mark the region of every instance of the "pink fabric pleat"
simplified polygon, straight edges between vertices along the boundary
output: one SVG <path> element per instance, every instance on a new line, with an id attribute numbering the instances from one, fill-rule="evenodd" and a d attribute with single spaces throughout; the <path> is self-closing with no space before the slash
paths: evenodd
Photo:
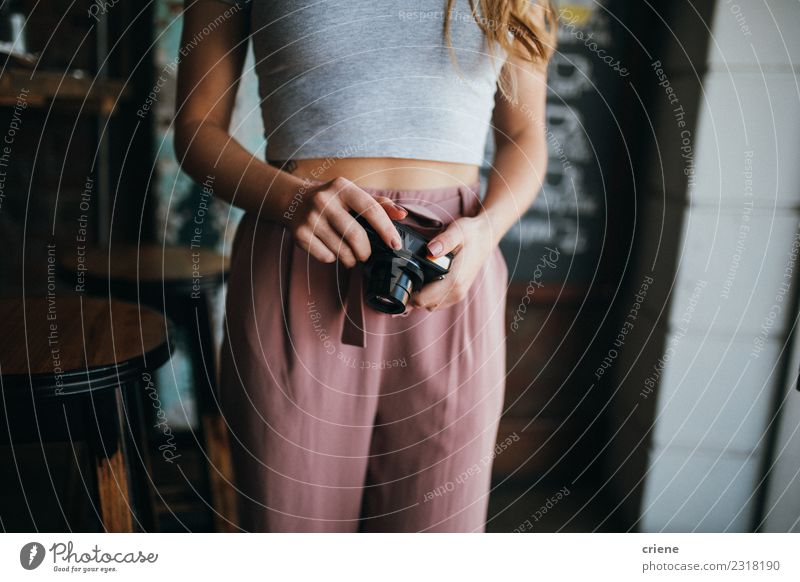
<path id="1" fill-rule="evenodd" d="M 472 285 L 467 298 L 453 306 L 431 312 L 412 308 L 399 317 L 376 312 L 363 303 L 362 269 L 317 262 L 293 242 L 290 233 L 279 224 L 247 214 L 235 236 L 226 303 L 225 337 L 221 357 L 220 404 L 230 430 L 242 529 L 254 531 L 484 531 L 492 460 L 503 398 L 506 356 L 504 310 L 508 271 L 500 251 L 496 248 Z M 409 210 L 408 220 L 431 236 L 458 217 L 475 215 L 481 205 L 476 186 L 404 191 L 365 188 L 370 194 L 388 197 Z"/>

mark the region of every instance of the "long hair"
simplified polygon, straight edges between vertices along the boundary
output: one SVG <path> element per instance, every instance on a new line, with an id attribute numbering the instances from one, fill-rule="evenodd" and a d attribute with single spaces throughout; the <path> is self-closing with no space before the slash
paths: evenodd
<path id="1" fill-rule="evenodd" d="M 469 0 L 472 16 L 485 35 L 490 47 L 499 46 L 509 54 L 532 64 L 546 65 L 555 49 L 558 18 L 556 10 L 551 0 Z M 446 0 L 444 23 L 444 34 L 446 45 L 452 49 L 450 33 L 451 14 L 456 0 Z M 508 93 L 507 83 L 513 79 L 501 79 L 500 88 L 504 94 Z"/>

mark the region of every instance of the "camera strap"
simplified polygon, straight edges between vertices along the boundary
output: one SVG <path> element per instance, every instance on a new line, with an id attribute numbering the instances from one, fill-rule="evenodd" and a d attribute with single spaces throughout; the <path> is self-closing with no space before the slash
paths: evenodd
<path id="1" fill-rule="evenodd" d="M 340 296 L 344 298 L 344 318 L 341 343 L 362 348 L 366 347 L 366 332 L 364 328 L 364 307 L 363 291 L 364 263 L 359 262 L 351 269 L 340 269 L 340 282 L 343 278 L 347 278 L 347 288 Z"/>

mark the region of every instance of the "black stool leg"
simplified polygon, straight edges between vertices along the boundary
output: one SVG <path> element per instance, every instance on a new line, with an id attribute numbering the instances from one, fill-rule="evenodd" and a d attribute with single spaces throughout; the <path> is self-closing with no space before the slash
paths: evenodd
<path id="1" fill-rule="evenodd" d="M 131 458 L 131 452 L 144 449 L 141 439 L 135 444 L 132 439 L 141 437 L 141 411 L 132 407 L 132 403 L 137 397 L 133 394 L 126 395 L 121 386 L 94 396 L 86 405 L 94 407 L 90 417 L 97 421 L 97 430 L 87 431 L 94 437 L 88 440 L 94 462 L 101 518 L 104 530 L 108 532 L 130 532 L 153 529 L 152 505 L 147 501 L 145 474 L 146 467 L 140 463 L 138 458 Z"/>
<path id="2" fill-rule="evenodd" d="M 147 430 L 145 424 L 145 415 L 143 409 L 143 386 L 140 381 L 128 385 L 124 391 L 124 402 L 127 421 L 126 441 L 126 448 L 129 454 L 129 460 L 132 490 L 135 502 L 135 508 L 139 523 L 145 531 L 156 531 L 155 509 L 155 500 L 151 486 L 152 464 Z"/>
<path id="3" fill-rule="evenodd" d="M 94 408 L 87 417 L 97 420 L 97 431 L 90 431 L 89 443 L 97 480 L 97 487 L 102 525 L 106 532 L 134 532 L 130 488 L 130 479 L 126 459 L 123 419 L 122 392 L 118 388 L 96 396 L 86 405 Z"/>

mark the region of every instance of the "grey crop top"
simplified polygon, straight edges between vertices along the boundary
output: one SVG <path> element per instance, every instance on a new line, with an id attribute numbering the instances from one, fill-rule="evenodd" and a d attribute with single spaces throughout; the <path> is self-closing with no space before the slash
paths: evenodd
<path id="1" fill-rule="evenodd" d="M 493 107 L 498 75 L 507 54 L 497 47 L 491 52 L 485 37 L 471 13 L 468 0 L 456 0 L 451 19 L 451 41 L 456 65 L 443 38 L 445 0 L 293 0 L 222 0 L 250 11 L 251 32 L 267 146 L 267 160 L 282 160 L 337 157 L 384 157 L 421 159 L 481 165 Z"/>

